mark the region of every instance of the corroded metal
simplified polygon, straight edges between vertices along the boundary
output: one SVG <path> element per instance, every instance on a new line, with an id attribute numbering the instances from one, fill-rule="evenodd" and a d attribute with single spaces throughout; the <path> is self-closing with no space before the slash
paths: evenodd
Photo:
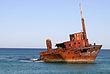
<path id="1" fill-rule="evenodd" d="M 84 19 L 85 18 L 81 17 L 82 25 L 82 27 L 83 31 L 78 33 L 71 34 L 69 35 L 70 37 L 70 41 L 68 41 L 61 43 L 56 44 L 57 49 L 56 47 L 56 49 L 52 49 L 52 45 L 51 40 L 47 39 L 49 40 L 46 40 L 47 50 L 46 52 L 42 52 L 41 51 L 40 56 L 39 60 L 41 60 L 45 62 L 59 62 L 74 63 L 93 63 L 95 60 L 97 56 L 97 55 L 99 52 L 102 46 L 103 45 L 97 45 L 94 43 L 93 45 L 89 43 L 88 39 L 87 38 L 86 30 L 85 26 Z M 82 17 L 82 9 L 81 11 L 81 15 Z"/>

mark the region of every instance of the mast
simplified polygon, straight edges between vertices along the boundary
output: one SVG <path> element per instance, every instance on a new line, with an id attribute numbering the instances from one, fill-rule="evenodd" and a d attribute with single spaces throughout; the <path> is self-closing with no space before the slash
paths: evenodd
<path id="1" fill-rule="evenodd" d="M 84 19 L 82 6 L 82 0 L 81 0 L 80 5 L 80 9 L 81 19 L 82 27 L 84 34 L 84 39 L 87 39 L 86 32 L 85 24 Z"/>
<path id="2" fill-rule="evenodd" d="M 82 0 L 81 0 L 80 5 L 80 9 L 81 19 L 83 32 L 83 37 L 85 41 L 85 46 L 88 46 L 89 44 L 87 37 L 85 25 L 83 13 L 82 4 Z"/>

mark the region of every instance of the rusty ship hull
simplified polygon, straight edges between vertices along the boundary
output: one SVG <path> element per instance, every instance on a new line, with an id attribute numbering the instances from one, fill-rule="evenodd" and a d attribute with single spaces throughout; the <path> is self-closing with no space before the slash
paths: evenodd
<path id="1" fill-rule="evenodd" d="M 82 29 L 84 31 L 72 34 L 69 35 L 70 39 L 71 40 L 60 43 L 56 44 L 56 47 L 58 48 L 52 49 L 52 44 L 50 39 L 47 39 L 46 42 L 47 47 L 47 51 L 43 52 L 40 53 L 40 57 L 39 60 L 41 60 L 45 62 L 59 62 L 74 63 L 93 63 L 95 60 L 102 46 L 103 45 L 97 45 L 96 43 L 92 44 L 89 43 L 86 32 L 85 23 L 84 18 L 82 14 L 82 6 L 80 10 L 81 15 L 81 19 Z"/>
<path id="2" fill-rule="evenodd" d="M 40 55 L 40 60 L 43 60 L 45 62 L 51 62 L 55 63 L 53 62 L 57 63 L 55 62 L 64 63 L 94 63 L 95 60 L 99 52 L 101 47 L 103 46 L 101 45 L 91 45 L 91 46 L 84 48 L 80 48 L 76 49 L 72 48 L 68 49 L 64 49 L 58 48 L 53 50 L 49 52 L 48 51 L 46 52 L 41 52 Z"/>

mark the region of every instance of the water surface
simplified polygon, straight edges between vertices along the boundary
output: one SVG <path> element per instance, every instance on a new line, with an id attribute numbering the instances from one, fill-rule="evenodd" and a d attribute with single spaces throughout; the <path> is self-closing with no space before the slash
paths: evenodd
<path id="1" fill-rule="evenodd" d="M 39 56 L 39 52 L 44 51 L 46 51 L 46 49 L 40 49 L 36 48 L 38 49 L 32 48 L 0 48 L 0 74 L 110 74 L 110 50 L 101 50 L 94 64 L 73 64 L 57 63 L 52 63 L 36 62 L 32 62 L 31 59 L 38 58 Z"/>

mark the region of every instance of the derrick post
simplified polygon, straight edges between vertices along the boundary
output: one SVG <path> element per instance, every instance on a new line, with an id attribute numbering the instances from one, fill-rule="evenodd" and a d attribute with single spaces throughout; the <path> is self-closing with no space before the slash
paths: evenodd
<path id="1" fill-rule="evenodd" d="M 46 40 L 47 50 L 50 51 L 52 50 L 52 44 L 50 39 L 48 39 Z"/>
<path id="2" fill-rule="evenodd" d="M 85 46 L 88 46 L 89 44 L 87 37 L 86 31 L 84 18 L 83 14 L 82 3 L 80 3 L 80 8 L 81 20 L 83 32 L 83 37 L 85 41 Z"/>

